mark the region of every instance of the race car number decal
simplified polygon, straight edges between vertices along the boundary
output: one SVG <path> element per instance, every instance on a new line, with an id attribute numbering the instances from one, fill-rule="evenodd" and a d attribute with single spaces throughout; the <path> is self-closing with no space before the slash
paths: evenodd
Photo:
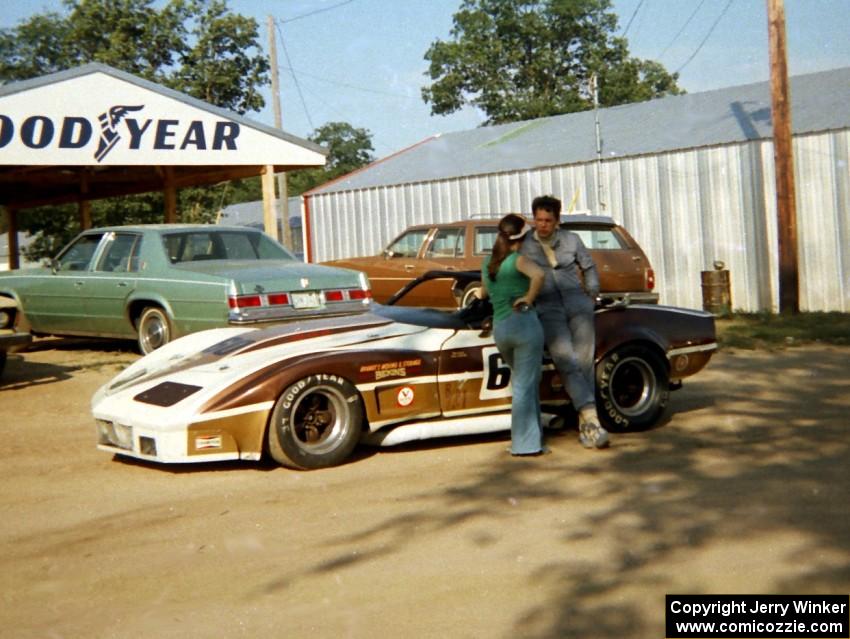
<path id="1" fill-rule="evenodd" d="M 496 346 L 482 348 L 483 377 L 479 397 L 482 400 L 504 398 L 512 397 L 511 376 L 511 370 L 500 354 Z"/>

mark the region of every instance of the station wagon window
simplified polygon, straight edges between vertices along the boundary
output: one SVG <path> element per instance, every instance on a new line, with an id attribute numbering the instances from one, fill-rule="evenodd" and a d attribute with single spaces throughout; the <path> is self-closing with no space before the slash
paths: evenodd
<path id="1" fill-rule="evenodd" d="M 407 232 L 395 240 L 387 249 L 388 255 L 392 257 L 412 258 L 417 256 L 421 246 L 429 231 L 428 229 L 418 229 Z"/>
<path id="2" fill-rule="evenodd" d="M 474 252 L 475 255 L 486 255 L 490 254 L 498 232 L 496 227 L 491 226 L 489 227 L 475 227 Z"/>
<path id="3" fill-rule="evenodd" d="M 134 272 L 138 270 L 138 254 L 137 247 L 141 236 L 125 233 L 110 233 L 106 246 L 95 270 L 110 272 Z"/>
<path id="4" fill-rule="evenodd" d="M 611 228 L 603 229 L 578 229 L 570 228 L 569 230 L 580 236 L 586 248 L 596 250 L 621 250 L 627 248 L 621 241 L 620 237 Z"/>
<path id="5" fill-rule="evenodd" d="M 450 258 L 463 256 L 463 235 L 460 228 L 440 228 L 435 235 L 428 249 L 426 256 L 429 258 Z"/>
<path id="6" fill-rule="evenodd" d="M 57 257 L 56 266 L 56 271 L 79 271 L 86 270 L 103 236 L 102 232 L 94 234 L 88 234 L 79 238 Z"/>

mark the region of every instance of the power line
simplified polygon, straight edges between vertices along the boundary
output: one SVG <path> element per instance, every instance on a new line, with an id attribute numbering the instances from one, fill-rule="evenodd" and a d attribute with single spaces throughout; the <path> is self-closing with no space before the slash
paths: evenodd
<path id="1" fill-rule="evenodd" d="M 419 99 L 409 95 L 373 89 L 339 81 L 320 77 L 306 72 L 289 67 L 288 70 L 292 73 L 311 78 L 317 81 L 365 92 L 393 97 L 408 99 Z"/>
<path id="2" fill-rule="evenodd" d="M 700 0 L 700 1 L 695 10 L 691 14 L 676 34 L 671 40 L 668 44 L 663 50 L 657 57 L 658 60 L 660 60 L 687 27 L 705 2 L 705 0 Z"/>
<path id="3" fill-rule="evenodd" d="M 349 4 L 355 0 L 344 0 L 346 1 L 337 4 L 300 15 L 289 19 L 281 21 L 284 24 L 312 16 L 321 13 L 329 11 L 343 6 Z"/>
<path id="4" fill-rule="evenodd" d="M 674 73 L 680 73 L 694 58 L 705 44 L 713 32 L 719 22 L 724 16 L 734 0 L 729 0 L 718 17 L 712 25 L 705 37 L 694 52 Z"/>
<path id="5" fill-rule="evenodd" d="M 299 83 L 297 78 L 292 72 L 292 76 L 309 124 L 311 129 L 315 129 L 305 100 Z M 285 41 L 281 32 L 280 26 L 276 20 L 275 25 L 278 33 L 287 63 L 289 69 L 291 70 L 292 67 Z"/>
<path id="6" fill-rule="evenodd" d="M 637 5 L 623 32 L 621 37 L 625 37 L 628 32 L 631 25 L 634 19 L 644 2 L 644 0 L 640 0 Z"/>

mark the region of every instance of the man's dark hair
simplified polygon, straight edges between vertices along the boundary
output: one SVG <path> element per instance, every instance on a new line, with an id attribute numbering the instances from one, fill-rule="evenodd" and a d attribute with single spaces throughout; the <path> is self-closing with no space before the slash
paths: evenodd
<path id="1" fill-rule="evenodd" d="M 534 198 L 531 207 L 532 216 L 536 210 L 544 210 L 552 214 L 557 220 L 560 216 L 562 205 L 560 200 L 550 195 L 544 195 Z"/>

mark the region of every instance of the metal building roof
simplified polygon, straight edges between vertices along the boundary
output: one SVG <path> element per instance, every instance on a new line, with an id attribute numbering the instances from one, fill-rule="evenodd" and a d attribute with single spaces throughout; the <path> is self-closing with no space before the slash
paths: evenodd
<path id="1" fill-rule="evenodd" d="M 437 135 L 314 190 L 310 194 L 330 193 L 376 187 L 590 162 L 596 159 L 596 142 L 593 110 L 521 122 Z M 730 144 L 772 137 L 770 85 L 767 81 L 710 91 L 663 98 L 599 110 L 603 159 L 630 157 L 684 149 Z M 794 135 L 850 128 L 850 67 L 833 70 L 792 77 L 790 83 Z"/>

